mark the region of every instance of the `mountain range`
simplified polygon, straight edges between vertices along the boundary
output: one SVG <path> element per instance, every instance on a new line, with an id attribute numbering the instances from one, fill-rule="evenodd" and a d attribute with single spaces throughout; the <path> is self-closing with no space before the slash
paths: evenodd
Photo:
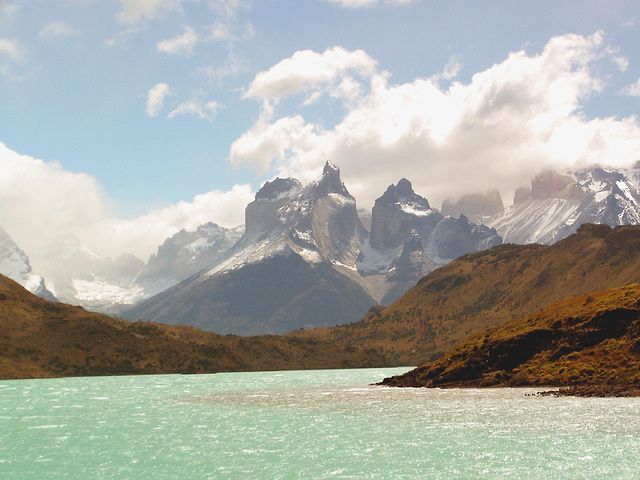
<path id="1" fill-rule="evenodd" d="M 0 379 L 101 375 L 190 373 L 211 373 L 227 371 L 273 370 L 323 368 L 351 368 L 381 366 L 387 361 L 375 351 L 365 352 L 355 348 L 347 348 L 320 341 L 270 336 L 251 337 L 223 336 L 189 327 L 140 322 L 132 323 L 89 311 L 80 307 L 47 301 L 32 294 L 11 279 L 0 274 Z"/>
<path id="2" fill-rule="evenodd" d="M 419 365 L 439 357 L 470 334 L 501 325 L 518 318 L 526 317 L 562 299 L 640 282 L 640 225 L 620 226 L 613 229 L 605 225 L 585 224 L 574 234 L 552 245 L 524 245 L 504 244 L 485 251 L 463 256 L 429 274 L 391 306 L 373 308 L 361 321 L 328 329 L 303 330 L 289 333 L 293 337 L 328 341 L 341 345 L 377 350 L 389 356 L 395 365 Z"/>
<path id="3" fill-rule="evenodd" d="M 569 236 L 585 222 L 615 225 L 640 223 L 639 169 L 618 172 L 599 168 L 567 174 L 544 172 L 533 179 L 530 186 L 517 189 L 512 206 L 505 207 L 497 190 L 444 201 L 441 212 L 431 206 L 427 199 L 415 193 L 409 180 L 403 179 L 392 185 L 376 200 L 372 210 L 363 214 L 341 180 L 338 167 L 327 162 L 320 178 L 305 187 L 296 178 L 278 179 L 265 183 L 245 210 L 245 226 L 229 230 L 209 222 L 192 231 L 180 231 L 160 245 L 146 263 L 127 253 L 116 259 L 99 257 L 71 237 L 61 241 L 50 256 L 55 268 L 34 275 L 26 255 L 4 233 L 0 240 L 0 270 L 42 296 L 53 295 L 62 301 L 127 318 L 187 324 L 220 333 L 259 334 L 356 322 L 374 305 L 390 305 L 428 273 L 468 252 L 479 252 L 502 243 L 531 244 L 552 244 Z"/>
<path id="4" fill-rule="evenodd" d="M 640 396 L 640 284 L 634 284 L 600 292 L 569 298 L 556 303 L 532 315 L 470 336 L 436 361 L 428 363 L 402 375 L 384 379 L 382 385 L 410 387 L 456 387 L 519 386 L 562 387 L 560 394 L 591 396 Z"/>
<path id="5" fill-rule="evenodd" d="M 356 202 L 343 183 L 337 166 L 327 162 L 319 179 L 305 186 L 293 178 L 268 181 L 257 193 L 254 201 L 246 207 L 245 233 L 231 250 L 206 269 L 164 292 L 135 306 L 125 313 L 125 318 L 191 325 L 210 331 L 248 335 L 268 333 L 282 333 L 300 328 L 309 328 L 353 322 L 364 315 L 371 306 L 395 300 L 424 275 L 461 254 L 483 250 L 502 242 L 495 231 L 485 226 L 472 224 L 463 215 L 458 219 L 446 218 L 430 206 L 428 201 L 414 192 L 410 182 L 404 178 L 392 186 L 375 202 L 371 217 L 371 233 L 367 232 L 358 216 Z"/>

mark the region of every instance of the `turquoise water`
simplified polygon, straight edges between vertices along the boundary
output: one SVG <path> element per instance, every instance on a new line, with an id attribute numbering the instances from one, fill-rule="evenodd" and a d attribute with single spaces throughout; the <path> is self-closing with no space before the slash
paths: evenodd
<path id="1" fill-rule="evenodd" d="M 346 370 L 243 373 L 183 376 L 177 375 L 0 381 L 0 479 L 323 479 L 327 478 L 432 479 L 631 479 L 640 477 L 640 399 L 584 399 L 525 396 L 535 390 L 516 389 L 460 390 L 392 389 L 368 385 L 405 369 Z"/>

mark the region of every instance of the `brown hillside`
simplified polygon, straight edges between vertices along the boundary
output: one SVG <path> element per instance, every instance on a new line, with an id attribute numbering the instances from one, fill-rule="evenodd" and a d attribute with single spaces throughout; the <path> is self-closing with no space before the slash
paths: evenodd
<path id="1" fill-rule="evenodd" d="M 386 308 L 375 308 L 359 322 L 334 328 L 292 332 L 290 336 L 298 338 L 315 338 L 368 349 L 375 348 L 390 355 L 395 365 L 419 365 L 442 354 L 470 334 L 526 316 L 564 298 L 640 282 L 640 226 L 624 226 L 613 229 L 603 225 L 583 225 L 577 233 L 551 246 L 533 245 L 503 245 L 483 252 L 466 255 L 426 276 L 400 299 Z"/>
<path id="2" fill-rule="evenodd" d="M 640 284 L 629 286 L 563 300 L 531 316 L 471 336 L 435 362 L 428 363 L 403 375 L 384 379 L 382 385 L 411 387 L 508 386 L 552 386 L 570 387 L 570 392 L 596 394 L 640 394 Z"/>
<path id="3" fill-rule="evenodd" d="M 90 375 L 178 373 L 207 373 L 227 371 L 360 367 L 385 365 L 385 361 L 378 353 L 333 345 L 323 341 L 270 336 L 250 337 L 222 336 L 188 327 L 163 325 L 152 323 L 132 323 L 89 312 L 79 307 L 47 302 L 31 294 L 12 280 L 0 275 L 0 379 Z"/>

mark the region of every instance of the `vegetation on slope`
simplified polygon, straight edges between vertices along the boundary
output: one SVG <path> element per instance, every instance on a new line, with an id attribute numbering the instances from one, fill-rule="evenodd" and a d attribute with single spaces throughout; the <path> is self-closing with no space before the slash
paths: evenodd
<path id="1" fill-rule="evenodd" d="M 489 250 L 464 256 L 426 276 L 400 299 L 388 307 L 375 307 L 359 322 L 338 327 L 294 332 L 288 335 L 298 338 L 314 338 L 367 349 L 375 348 L 390 356 L 394 365 L 418 365 L 438 357 L 469 335 L 532 314 L 553 303 L 569 297 L 640 282 L 640 226 L 624 226 L 613 229 L 604 225 L 583 225 L 577 233 L 551 246 L 533 245 L 502 245 Z"/>
<path id="2" fill-rule="evenodd" d="M 576 394 L 613 395 L 640 395 L 640 284 L 633 285 L 563 300 L 533 315 L 471 336 L 436 361 L 428 363 L 403 375 L 385 379 L 382 384 L 392 386 L 417 387 L 502 386 L 555 386 L 568 387 L 568 392 Z"/>
<path id="3" fill-rule="evenodd" d="M 48 302 L 32 295 L 12 280 L 0 275 L 0 379 L 94 375 L 180 373 L 207 373 L 228 371 L 361 367 L 385 365 L 383 357 L 374 351 L 365 352 L 358 348 L 337 346 L 324 341 L 266 336 L 253 337 L 223 336 L 183 326 L 173 326 L 151 323 L 132 323 L 85 311 L 80 307 Z"/>

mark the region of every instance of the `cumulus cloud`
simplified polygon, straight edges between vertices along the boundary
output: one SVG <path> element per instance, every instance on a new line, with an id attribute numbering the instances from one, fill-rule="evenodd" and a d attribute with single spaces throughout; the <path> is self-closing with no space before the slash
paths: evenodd
<path id="1" fill-rule="evenodd" d="M 146 110 L 147 116 L 154 117 L 158 115 L 163 106 L 164 101 L 165 97 L 171 94 L 171 90 L 168 84 L 163 82 L 164 83 L 158 83 L 147 92 Z"/>
<path id="2" fill-rule="evenodd" d="M 14 152 L 0 143 L 0 211 L 0 225 L 29 256 L 35 271 L 49 271 L 52 260 L 47 254 L 62 240 L 70 238 L 78 239 L 81 245 L 100 255 L 116 257 L 125 252 L 132 253 L 144 260 L 167 238 L 181 229 L 194 229 L 203 223 L 212 221 L 226 227 L 234 227 L 243 223 L 245 205 L 254 199 L 250 185 L 238 185 L 227 191 L 213 191 L 199 195 L 189 202 L 180 202 L 174 205 L 153 211 L 136 219 L 123 220 L 112 215 L 108 207 L 109 203 L 94 178 L 85 174 L 66 171 L 57 162 L 47 162 Z"/>
<path id="3" fill-rule="evenodd" d="M 182 229 L 193 230 L 204 223 L 213 222 L 221 226 L 229 228 L 244 224 L 244 207 L 253 200 L 255 195 L 249 184 L 233 186 L 231 190 L 225 191 L 215 190 L 195 196 L 192 201 L 182 201 L 168 207 L 156 210 L 134 219 L 125 220 L 112 217 L 106 217 L 92 224 L 88 224 L 76 234 L 82 244 L 105 256 L 117 257 L 124 252 L 132 253 L 145 261 L 165 239 Z"/>
<path id="4" fill-rule="evenodd" d="M 160 41 L 157 45 L 157 51 L 165 53 L 175 55 L 191 56 L 193 53 L 193 49 L 198 41 L 198 37 L 194 30 L 190 26 L 185 26 L 183 34 L 171 39 Z"/>
<path id="5" fill-rule="evenodd" d="M 204 120 L 212 121 L 221 105 L 214 101 L 205 102 L 196 99 L 192 99 L 182 103 L 175 109 L 168 114 L 169 119 L 180 115 L 192 116 Z"/>
<path id="6" fill-rule="evenodd" d="M 348 81 L 352 81 L 352 73 L 364 77 L 370 77 L 375 71 L 377 62 L 361 50 L 349 51 L 341 47 L 334 47 L 321 54 L 308 50 L 298 51 L 291 57 L 280 62 L 268 70 L 258 74 L 245 94 L 246 98 L 264 99 L 271 98 L 285 98 L 303 91 L 311 91 L 335 84 L 340 79 Z"/>
<path id="7" fill-rule="evenodd" d="M 638 81 L 632 84 L 626 86 L 622 89 L 618 92 L 622 95 L 638 97 L 640 97 L 640 78 Z"/>
<path id="8" fill-rule="evenodd" d="M 345 97 L 346 115 L 331 129 L 306 121 L 301 113 L 277 115 L 279 104 L 265 100 L 297 95 L 300 110 L 307 101 L 309 89 L 320 89 L 340 83 L 342 78 L 350 76 L 348 69 L 338 67 L 328 57 L 351 60 L 342 64 L 351 65 L 355 53 L 340 49 L 329 55 L 310 52 L 299 52 L 257 76 L 245 96 L 263 101 L 263 114 L 252 127 L 234 142 L 230 150 L 230 163 L 245 164 L 282 176 L 293 176 L 305 181 L 313 179 L 328 159 L 341 166 L 345 183 L 363 208 L 369 208 L 374 200 L 391 183 L 402 177 L 410 178 L 418 192 L 428 197 L 434 205 L 450 196 L 496 188 L 502 191 L 505 202 L 509 204 L 514 188 L 527 184 L 540 169 L 572 170 L 596 165 L 616 167 L 627 166 L 640 159 L 640 126 L 637 118 L 586 118 L 581 107 L 588 98 L 601 92 L 606 86 L 599 73 L 607 62 L 611 66 L 612 51 L 605 43 L 601 32 L 590 36 L 564 35 L 552 38 L 540 53 L 513 52 L 502 62 L 474 75 L 469 83 L 453 82 L 446 88 L 439 86 L 438 78 L 418 79 L 410 83 L 392 85 L 387 72 L 371 71 L 376 63 L 362 51 L 355 56 L 370 77 L 358 102 L 350 102 Z"/>
<path id="9" fill-rule="evenodd" d="M 18 41 L 5 38 L 0 38 L 0 56 L 5 57 L 15 62 L 20 62 L 24 60 L 25 54 L 25 49 Z"/>
<path id="10" fill-rule="evenodd" d="M 180 0 L 120 0 L 121 8 L 117 16 L 118 20 L 122 23 L 127 24 L 134 24 L 146 20 L 151 20 L 156 18 L 160 18 L 171 12 L 180 12 Z"/>
<path id="11" fill-rule="evenodd" d="M 48 39 L 63 37 L 69 37 L 78 34 L 79 30 L 76 29 L 67 23 L 62 21 L 58 21 L 49 23 L 44 27 L 40 30 L 39 35 L 41 38 Z"/>

